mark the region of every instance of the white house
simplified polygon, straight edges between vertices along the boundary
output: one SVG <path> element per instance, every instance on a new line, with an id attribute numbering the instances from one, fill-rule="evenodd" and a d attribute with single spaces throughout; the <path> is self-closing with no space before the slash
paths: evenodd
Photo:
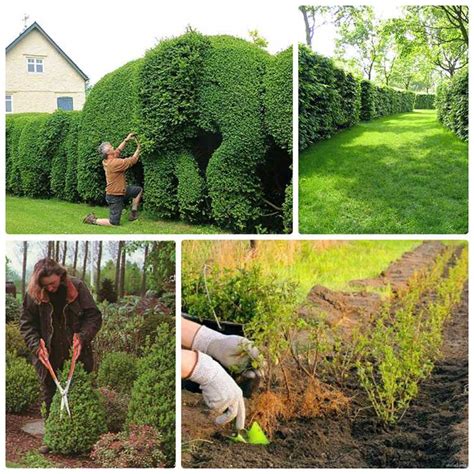
<path id="1" fill-rule="evenodd" d="M 67 110 L 81 110 L 85 101 L 85 93 L 88 77 L 35 21 L 13 41 L 6 49 L 6 113 L 35 112 L 52 112 L 58 109 Z"/>

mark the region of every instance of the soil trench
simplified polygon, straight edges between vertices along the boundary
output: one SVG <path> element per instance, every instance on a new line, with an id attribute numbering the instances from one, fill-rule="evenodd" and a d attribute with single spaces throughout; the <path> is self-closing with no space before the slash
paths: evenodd
<path id="1" fill-rule="evenodd" d="M 348 384 L 348 394 L 354 398 L 349 412 L 342 414 L 310 419 L 300 419 L 282 423 L 274 434 L 271 445 L 263 447 L 230 443 L 226 436 L 230 434 L 230 429 L 216 428 L 211 414 L 202 401 L 201 396 L 184 391 L 182 397 L 183 467 L 235 468 L 392 468 L 467 467 L 468 451 L 468 288 L 467 282 L 460 303 L 455 309 L 451 319 L 445 327 L 442 357 L 437 363 L 430 378 L 420 384 L 419 393 L 399 423 L 394 428 L 386 428 L 378 422 L 365 396 L 360 390 L 354 373 Z M 438 242 L 426 242 L 403 256 L 378 277 L 391 284 L 393 288 L 403 288 L 408 280 L 416 271 L 431 265 L 445 246 Z M 363 293 L 358 294 L 363 308 Z M 353 315 L 360 317 L 362 313 L 354 311 Z M 370 308 L 371 295 L 367 293 Z"/>

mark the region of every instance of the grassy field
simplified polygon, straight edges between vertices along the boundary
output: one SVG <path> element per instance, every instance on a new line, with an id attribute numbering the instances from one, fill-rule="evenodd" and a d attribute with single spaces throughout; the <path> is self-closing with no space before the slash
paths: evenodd
<path id="1" fill-rule="evenodd" d="M 82 220 L 89 213 L 94 212 L 98 218 L 108 218 L 108 211 L 107 207 L 91 206 L 84 204 L 76 204 L 54 199 L 48 200 L 6 196 L 6 231 L 10 234 L 151 234 L 203 234 L 220 233 L 224 232 L 213 226 L 192 225 L 177 221 L 151 220 L 141 213 L 138 220 L 132 222 L 128 221 L 128 210 L 122 214 L 121 226 L 108 227 L 83 224 Z"/>
<path id="2" fill-rule="evenodd" d="M 299 169 L 299 228 L 301 233 L 328 234 L 348 233 L 353 234 L 426 233 L 439 234 L 466 233 L 468 221 L 468 145 L 440 125 L 436 118 L 436 110 L 417 110 L 412 113 L 400 114 L 360 124 L 329 139 L 312 146 L 301 154 Z"/>
<path id="3" fill-rule="evenodd" d="M 258 265 L 263 274 L 275 276 L 280 280 L 290 280 L 298 283 L 298 299 L 303 300 L 314 285 L 319 284 L 334 290 L 353 290 L 348 283 L 352 280 L 376 277 L 393 261 L 399 258 L 403 253 L 416 247 L 420 242 L 403 240 L 382 240 L 378 241 L 257 241 L 255 250 L 251 251 L 248 241 L 183 241 L 183 280 L 189 277 L 193 278 L 196 273 L 201 272 L 205 263 L 222 269 L 234 269 Z"/>

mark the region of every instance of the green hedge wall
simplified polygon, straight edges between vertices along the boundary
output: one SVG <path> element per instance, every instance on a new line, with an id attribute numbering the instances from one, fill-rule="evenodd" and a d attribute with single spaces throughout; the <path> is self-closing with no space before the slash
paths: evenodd
<path id="1" fill-rule="evenodd" d="M 469 110 L 468 105 L 468 70 L 459 72 L 449 81 L 442 84 L 438 87 L 436 98 L 436 107 L 438 111 L 438 118 L 441 123 L 456 134 L 460 138 L 465 141 L 468 141 Z"/>
<path id="2" fill-rule="evenodd" d="M 254 44 L 231 36 L 208 37 L 192 30 L 178 37 L 162 41 L 142 58 L 128 63 L 103 77 L 91 90 L 81 113 L 58 112 L 42 117 L 36 115 L 17 119 L 9 118 L 7 125 L 7 191 L 34 196 L 53 196 L 71 201 L 81 200 L 92 203 L 104 203 L 105 178 L 98 147 L 101 142 L 108 141 L 117 146 L 130 131 L 136 131 L 143 146 L 141 160 L 127 174 L 128 182 L 144 185 L 144 209 L 155 218 L 179 218 L 192 222 L 211 222 L 229 230 L 266 232 L 283 230 L 285 190 L 291 179 L 292 119 L 292 48 L 273 56 Z M 265 175 L 266 168 L 276 179 L 275 189 L 271 189 L 272 180 Z M 131 144 L 122 155 L 129 155 L 134 149 Z M 13 176 L 22 175 L 20 186 Z"/>
<path id="3" fill-rule="evenodd" d="M 435 101 L 436 95 L 434 94 L 416 94 L 415 104 L 414 108 L 417 109 L 435 109 Z"/>
<path id="4" fill-rule="evenodd" d="M 304 149 L 314 142 L 331 137 L 337 130 L 353 126 L 360 120 L 366 121 L 393 114 L 412 111 L 415 99 L 415 94 L 411 92 L 401 91 L 386 87 L 378 87 L 372 82 L 365 80 L 359 81 L 352 76 L 335 67 L 330 59 L 314 53 L 304 45 L 300 45 L 299 50 L 299 124 L 300 150 Z"/>
<path id="5" fill-rule="evenodd" d="M 266 72 L 264 79 L 265 95 L 264 99 L 265 113 L 265 124 L 269 134 L 273 137 L 276 144 L 281 148 L 289 153 L 292 153 L 292 139 L 293 129 L 292 125 L 293 97 L 292 77 L 293 65 L 293 48 L 290 47 L 269 59 Z"/>
<path id="6" fill-rule="evenodd" d="M 104 76 L 90 91 L 83 109 L 78 144 L 77 189 L 83 201 L 99 203 L 105 202 L 105 176 L 102 165 L 102 159 L 97 150 L 99 145 L 105 141 L 111 142 L 114 147 L 118 146 L 128 133 L 132 131 L 139 131 L 138 108 L 138 77 L 143 61 L 139 59 L 128 63 L 120 68 Z M 134 149 L 131 143 L 123 152 L 123 156 L 131 154 Z M 130 174 L 135 173 L 137 167 L 133 167 Z"/>

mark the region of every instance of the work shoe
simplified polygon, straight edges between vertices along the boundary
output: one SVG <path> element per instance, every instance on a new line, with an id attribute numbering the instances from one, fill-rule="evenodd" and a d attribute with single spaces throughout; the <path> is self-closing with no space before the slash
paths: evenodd
<path id="1" fill-rule="evenodd" d="M 43 454 L 48 454 L 50 452 L 50 448 L 48 446 L 44 445 L 42 445 L 38 450 L 39 453 L 45 455 Z"/>
<path id="2" fill-rule="evenodd" d="M 97 219 L 94 213 L 90 213 L 83 219 L 83 223 L 88 224 L 96 224 L 96 221 Z"/>
<path id="3" fill-rule="evenodd" d="M 133 221 L 138 219 L 138 211 L 136 210 L 132 210 L 129 216 L 129 221 Z"/>

